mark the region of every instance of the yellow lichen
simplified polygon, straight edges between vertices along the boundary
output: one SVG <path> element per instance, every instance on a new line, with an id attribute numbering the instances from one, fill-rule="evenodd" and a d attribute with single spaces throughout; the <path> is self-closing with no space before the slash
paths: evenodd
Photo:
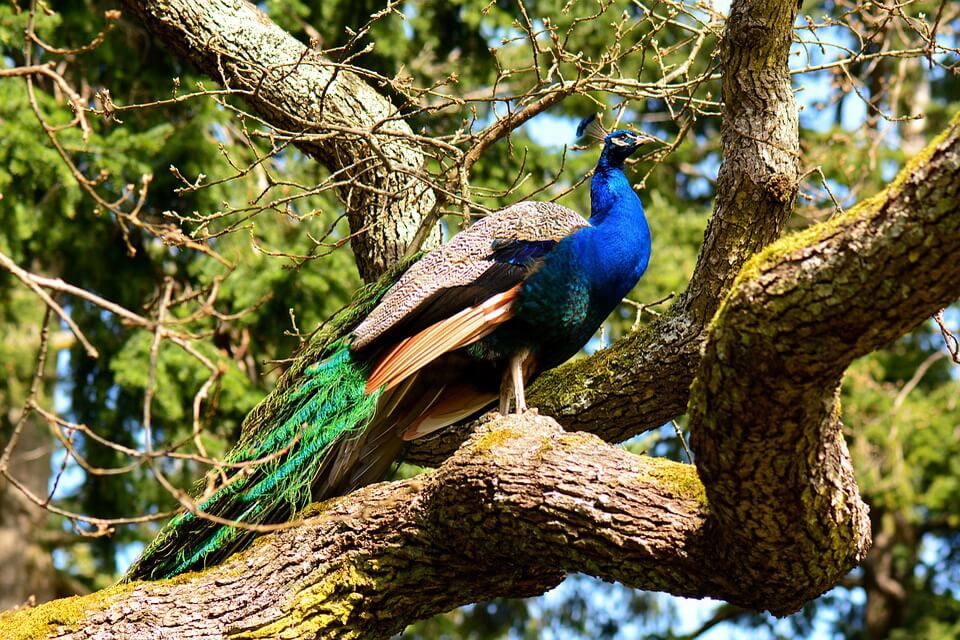
<path id="1" fill-rule="evenodd" d="M 230 637 L 239 639 L 315 637 L 335 624 L 341 638 L 361 638 L 361 630 L 351 627 L 347 624 L 364 602 L 363 592 L 379 589 L 374 580 L 353 563 L 348 561 L 316 583 L 294 594 L 284 615 L 273 623 L 255 629 L 236 631 Z"/>
<path id="2" fill-rule="evenodd" d="M 487 452 L 494 447 L 502 445 L 509 440 L 521 437 L 522 433 L 513 429 L 507 428 L 496 428 L 482 435 L 475 440 L 473 444 L 474 448 L 481 452 Z"/>
<path id="3" fill-rule="evenodd" d="M 679 463 L 661 458 L 643 458 L 644 468 L 637 476 L 637 481 L 643 483 L 656 483 L 658 489 L 678 498 L 690 498 L 695 500 L 702 509 L 709 506 L 705 490 L 694 465 Z"/>
<path id="4" fill-rule="evenodd" d="M 534 454 L 535 459 L 541 460 L 553 450 L 554 446 L 552 439 L 548 436 L 543 438 Z"/>
<path id="5" fill-rule="evenodd" d="M 918 153 L 907 161 L 905 165 L 890 184 L 887 191 L 891 193 L 896 193 L 902 188 L 909 177 L 920 167 L 927 162 L 943 141 L 953 132 L 956 127 L 960 126 L 960 110 L 952 118 L 949 124 L 928 144 Z"/>
<path id="6" fill-rule="evenodd" d="M 35 607 L 0 613 L 0 636 L 14 640 L 37 640 L 48 637 L 58 630 L 75 628 L 92 613 L 106 608 L 115 597 L 132 589 L 133 585 L 122 584 L 84 596 L 75 596 L 51 601 Z"/>

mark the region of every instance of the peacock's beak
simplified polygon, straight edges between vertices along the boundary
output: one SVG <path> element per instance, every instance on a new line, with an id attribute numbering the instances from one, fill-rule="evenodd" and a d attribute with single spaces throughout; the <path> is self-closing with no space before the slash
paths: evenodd
<path id="1" fill-rule="evenodd" d="M 636 133 L 631 133 L 631 142 L 634 146 L 638 147 L 649 144 L 653 144 L 657 145 L 664 144 L 658 138 L 641 132 Z"/>

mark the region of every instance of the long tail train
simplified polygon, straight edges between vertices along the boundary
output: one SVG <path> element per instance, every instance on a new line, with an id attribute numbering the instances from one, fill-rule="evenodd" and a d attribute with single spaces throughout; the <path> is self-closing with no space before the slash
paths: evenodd
<path id="1" fill-rule="evenodd" d="M 126 579 L 163 579 L 218 563 L 234 552 L 248 545 L 257 532 L 241 526 L 232 526 L 221 521 L 233 521 L 249 525 L 259 525 L 286 521 L 310 504 L 312 487 L 328 460 L 326 454 L 340 437 L 363 428 L 375 413 L 380 391 L 365 392 L 368 366 L 354 358 L 345 340 L 332 344 L 324 360 L 306 369 L 301 384 L 292 392 L 270 428 L 259 429 L 251 438 L 241 441 L 226 458 L 230 480 L 196 506 L 202 513 L 185 512 L 174 517 L 128 572 Z M 221 523 L 203 516 L 210 513 Z"/>

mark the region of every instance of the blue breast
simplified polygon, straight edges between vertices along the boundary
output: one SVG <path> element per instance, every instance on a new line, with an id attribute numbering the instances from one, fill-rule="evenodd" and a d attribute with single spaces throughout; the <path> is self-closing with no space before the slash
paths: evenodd
<path id="1" fill-rule="evenodd" d="M 636 284 L 646 268 L 650 257 L 651 237 L 640 201 L 620 168 L 599 166 L 591 182 L 591 225 L 564 239 L 547 253 L 540 269 L 524 283 L 515 307 L 516 316 L 484 342 L 503 354 L 521 347 L 529 349 L 535 354 L 539 370 L 550 368 L 570 358 L 587 342 L 623 298 Z"/>

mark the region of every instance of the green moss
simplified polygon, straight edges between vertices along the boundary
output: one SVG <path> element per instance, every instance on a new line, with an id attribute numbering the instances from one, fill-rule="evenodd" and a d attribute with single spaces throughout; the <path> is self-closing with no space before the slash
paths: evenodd
<path id="1" fill-rule="evenodd" d="M 481 436 L 474 442 L 473 446 L 478 452 L 483 453 L 488 452 L 494 447 L 502 445 L 509 440 L 521 437 L 522 433 L 510 428 L 497 428 Z"/>
<path id="2" fill-rule="evenodd" d="M 531 405 L 544 408 L 547 413 L 553 413 L 550 408 L 570 406 L 577 389 L 583 389 L 584 378 L 593 373 L 593 367 L 596 357 L 589 360 L 585 359 L 580 359 L 570 362 L 539 377 L 528 392 L 528 398 Z"/>
<path id="3" fill-rule="evenodd" d="M 589 357 L 576 359 L 546 373 L 538 378 L 527 393 L 529 405 L 541 408 L 544 414 L 560 414 L 568 411 L 582 402 L 584 390 L 594 385 L 589 384 L 594 380 L 617 380 L 622 372 L 623 366 L 619 360 L 625 354 L 629 356 L 634 341 L 645 339 L 652 330 L 649 326 L 619 341 L 613 348 L 605 349 Z"/>
<path id="4" fill-rule="evenodd" d="M 346 639 L 363 637 L 363 630 L 349 624 L 364 604 L 364 593 L 377 592 L 387 589 L 389 585 L 381 585 L 352 561 L 347 561 L 340 568 L 326 575 L 318 583 L 296 593 L 286 615 L 272 624 L 230 635 L 236 639 L 323 637 L 333 626 L 339 631 L 337 637 Z"/>
<path id="5" fill-rule="evenodd" d="M 661 458 L 643 458 L 644 469 L 637 476 L 637 481 L 643 483 L 656 483 L 660 489 L 674 497 L 681 498 L 692 498 L 703 509 L 709 507 L 705 489 L 698 475 L 694 465 L 678 463 Z"/>
<path id="6" fill-rule="evenodd" d="M 301 519 L 306 519 L 320 515 L 324 513 L 338 502 L 342 500 L 343 496 L 338 496 L 317 502 L 313 502 L 297 514 L 297 517 Z"/>
<path id="7" fill-rule="evenodd" d="M 13 640 L 30 640 L 47 638 L 59 630 L 68 630 L 76 628 L 93 613 L 105 609 L 115 597 L 131 590 L 133 585 L 122 584 L 84 596 L 76 596 L 55 600 L 38 606 L 0 614 L 0 636 Z"/>
<path id="8" fill-rule="evenodd" d="M 947 127 L 940 133 L 922 150 L 909 160 L 890 184 L 887 190 L 888 193 L 895 193 L 900 191 L 909 177 L 920 167 L 929 160 L 935 151 L 940 145 L 953 131 L 956 127 L 960 126 L 960 111 L 953 116 Z"/>
<path id="9" fill-rule="evenodd" d="M 754 279 L 767 269 L 778 263 L 786 256 L 811 246 L 832 235 L 843 226 L 858 218 L 869 208 L 877 208 L 885 199 L 885 192 L 877 196 L 863 201 L 845 212 L 826 221 L 787 235 L 768 245 L 753 256 L 744 264 L 737 276 L 731 289 L 735 292 L 743 282 Z"/>

